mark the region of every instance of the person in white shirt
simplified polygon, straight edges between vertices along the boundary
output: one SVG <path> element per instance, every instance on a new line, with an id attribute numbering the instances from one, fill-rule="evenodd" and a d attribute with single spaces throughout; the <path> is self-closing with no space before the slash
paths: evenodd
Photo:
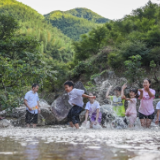
<path id="1" fill-rule="evenodd" d="M 69 112 L 67 117 L 70 125 L 72 127 L 74 127 L 75 125 L 76 129 L 79 129 L 79 124 L 80 122 L 79 115 L 83 109 L 83 105 L 84 105 L 83 99 L 84 97 L 87 98 L 94 98 L 94 99 L 97 97 L 93 96 L 89 96 L 85 94 L 84 95 L 84 91 L 79 89 L 75 89 L 74 87 L 74 83 L 72 81 L 68 81 L 64 83 L 64 87 L 66 92 L 68 93 L 69 97 L 69 101 L 68 101 L 72 107 Z"/>
<path id="2" fill-rule="evenodd" d="M 92 98 L 89 98 L 89 103 L 88 101 L 85 108 L 86 110 L 85 119 L 84 123 L 86 124 L 87 122 L 88 116 L 91 123 L 90 127 L 92 128 L 94 123 L 94 125 L 96 125 L 101 123 L 102 117 L 102 113 L 100 111 L 100 107 L 99 102 Z M 92 92 L 91 94 L 90 92 L 89 96 L 93 96 Z"/>
<path id="3" fill-rule="evenodd" d="M 39 100 L 38 94 L 37 92 L 39 88 L 38 84 L 33 84 L 32 89 L 33 90 L 28 91 L 25 95 L 24 99 L 24 103 L 26 106 L 26 118 L 25 120 L 28 128 L 29 126 L 30 128 L 30 124 L 34 125 L 33 126 L 33 128 L 35 128 L 37 124 L 38 120 L 38 113 L 40 113 Z"/>
<path id="4" fill-rule="evenodd" d="M 159 101 L 156 106 L 157 113 L 156 118 L 155 124 L 156 122 L 157 126 L 159 124 L 160 126 L 160 101 Z"/>

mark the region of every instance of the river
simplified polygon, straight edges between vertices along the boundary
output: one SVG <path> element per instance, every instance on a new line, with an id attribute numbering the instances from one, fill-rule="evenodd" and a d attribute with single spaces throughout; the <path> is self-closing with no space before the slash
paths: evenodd
<path id="1" fill-rule="evenodd" d="M 127 129 L 123 130 L 113 129 L 99 129 L 101 130 L 80 128 L 79 130 L 72 129 L 66 126 L 50 126 L 46 127 L 40 127 L 35 129 L 29 128 L 13 128 L 15 127 L 0 129 L 0 160 L 159 160 L 160 154 L 160 130 L 157 126 L 151 129 L 132 129 L 134 130 Z"/>

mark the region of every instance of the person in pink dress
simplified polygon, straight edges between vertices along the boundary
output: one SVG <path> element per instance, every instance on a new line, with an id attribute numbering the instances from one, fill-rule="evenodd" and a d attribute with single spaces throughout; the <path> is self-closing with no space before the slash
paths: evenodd
<path id="1" fill-rule="evenodd" d="M 141 101 L 140 100 L 139 114 L 139 118 L 141 122 L 141 126 L 147 128 L 149 128 L 153 119 L 154 119 L 154 111 L 153 100 L 155 96 L 155 90 L 154 90 L 150 88 L 151 82 L 149 79 L 144 79 L 143 84 L 143 89 L 139 89 L 138 94 L 139 94 L 139 98 Z"/>
<path id="2" fill-rule="evenodd" d="M 126 98 L 124 99 L 128 101 L 128 107 L 126 111 L 125 116 L 127 116 L 129 119 L 129 126 L 130 128 L 134 127 L 135 122 L 137 117 L 137 108 L 136 110 L 137 98 L 136 100 L 137 90 L 133 88 L 131 88 L 129 94 L 130 98 Z M 122 88 L 121 96 L 124 96 L 124 90 L 127 86 L 125 83 Z"/>

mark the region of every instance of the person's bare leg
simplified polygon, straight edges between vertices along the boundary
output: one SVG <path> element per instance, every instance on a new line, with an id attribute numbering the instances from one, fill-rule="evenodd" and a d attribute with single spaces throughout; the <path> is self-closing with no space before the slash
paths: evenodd
<path id="1" fill-rule="evenodd" d="M 90 128 L 93 128 L 93 122 L 90 122 Z"/>
<path id="2" fill-rule="evenodd" d="M 150 127 L 152 120 L 150 119 L 146 119 L 146 127 L 149 128 L 150 128 Z"/>
<path id="3" fill-rule="evenodd" d="M 27 128 L 30 128 L 30 124 L 27 124 Z"/>
<path id="4" fill-rule="evenodd" d="M 73 125 L 77 128 L 75 129 L 79 129 L 79 124 L 77 123 Z"/>
<path id="5" fill-rule="evenodd" d="M 132 116 L 129 118 L 129 126 L 128 124 L 129 128 L 133 128 L 136 120 L 136 117 Z"/>
<path id="6" fill-rule="evenodd" d="M 140 119 L 141 125 L 142 127 L 146 128 L 147 127 L 146 124 L 146 119 Z"/>
<path id="7" fill-rule="evenodd" d="M 74 125 L 72 122 L 71 122 L 69 122 L 70 127 L 72 127 L 73 129 Z"/>
<path id="8" fill-rule="evenodd" d="M 36 128 L 37 124 L 33 124 L 33 128 Z"/>
<path id="9" fill-rule="evenodd" d="M 129 124 L 129 128 L 133 128 L 135 126 L 133 124 Z"/>

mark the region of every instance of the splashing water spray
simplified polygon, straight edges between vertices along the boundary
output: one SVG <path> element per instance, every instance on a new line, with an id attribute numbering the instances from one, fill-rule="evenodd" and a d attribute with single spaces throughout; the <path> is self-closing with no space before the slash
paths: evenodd
<path id="1" fill-rule="evenodd" d="M 108 128 L 112 128 L 110 129 L 116 128 L 120 129 L 123 128 L 127 128 L 127 126 L 125 122 L 124 121 L 125 118 L 127 122 L 127 117 L 121 118 L 123 117 L 118 117 L 114 111 L 113 110 L 113 103 L 109 98 L 109 104 L 104 103 L 104 101 L 103 102 L 101 107 L 101 111 L 103 114 L 103 120 L 102 120 L 104 124 L 103 125 Z M 116 86 L 117 82 L 116 81 L 112 81 L 112 85 L 111 82 L 108 81 L 110 80 L 107 80 L 103 82 L 99 89 L 99 97 L 103 97 L 103 99 L 105 99 L 104 94 L 105 96 L 105 94 L 109 88 L 112 88 L 112 86 Z M 121 78 L 120 81 L 123 81 L 123 84 L 129 82 L 125 79 Z"/>

